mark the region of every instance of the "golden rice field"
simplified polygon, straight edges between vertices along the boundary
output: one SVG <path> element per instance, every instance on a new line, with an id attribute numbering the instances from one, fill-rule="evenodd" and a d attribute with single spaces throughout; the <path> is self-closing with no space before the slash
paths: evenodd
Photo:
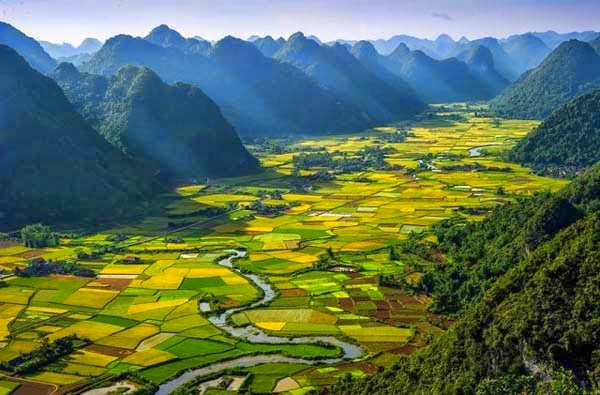
<path id="1" fill-rule="evenodd" d="M 431 225 L 457 214 L 480 221 L 492 207 L 538 191 L 559 189 L 566 181 L 535 176 L 526 168 L 502 161 L 502 153 L 536 126 L 535 122 L 481 118 L 463 105 L 440 108 L 437 115 L 413 124 L 405 142 L 390 142 L 389 135 L 396 132 L 396 127 L 382 127 L 357 135 L 316 137 L 285 144 L 295 152 L 272 153 L 250 145 L 266 170 L 258 175 L 213 181 L 208 185 L 185 185 L 170 195 L 163 214 L 61 242 L 59 248 L 31 249 L 12 242 L 0 243 L 0 266 L 8 272 L 34 258 L 57 260 L 76 257 L 76 248 L 89 252 L 104 246 L 121 247 L 79 263 L 96 271 L 96 279 L 69 276 L 37 277 L 6 277 L 6 287 L 0 288 L 0 362 L 9 362 L 41 345 L 43 337 L 51 341 L 73 334 L 90 342 L 57 361 L 21 378 L 37 385 L 50 384 L 66 391 L 94 381 L 134 370 L 144 380 L 158 384 L 188 369 L 251 354 L 274 352 L 271 348 L 233 338 L 205 318 L 216 310 L 247 305 L 261 296 L 259 290 L 242 275 L 215 263 L 230 248 L 247 249 L 248 257 L 235 263 L 241 269 L 264 276 L 279 293 L 270 305 L 238 312 L 231 317 L 235 325 L 252 325 L 279 336 L 332 335 L 364 347 L 366 358 L 333 365 L 272 364 L 239 370 L 254 377 L 249 388 L 256 392 L 271 392 L 278 384 L 294 395 L 331 382 L 348 373 L 359 377 L 391 364 L 425 344 L 427 338 L 441 332 L 451 323 L 427 311 L 429 300 L 424 295 L 410 295 L 401 289 L 379 285 L 379 274 L 405 275 L 408 281 L 418 281 L 420 268 L 428 265 L 410 254 L 390 262 L 389 248 L 413 234 L 425 232 L 427 240 L 433 240 L 427 231 Z M 335 175 L 335 179 L 312 182 L 309 191 L 292 191 L 293 155 L 318 147 L 340 156 L 353 154 L 370 145 L 390 149 L 384 160 L 396 168 Z M 315 344 L 310 350 L 303 345 L 293 345 L 286 352 L 293 356 L 311 352 L 307 357 L 331 357 L 335 351 Z M 257 202 L 274 206 L 287 204 L 286 209 L 274 215 L 261 214 L 248 207 Z M 212 218 L 202 217 L 202 209 L 232 207 L 231 212 Z M 18 391 L 19 385 L 13 378 L 0 380 L 2 393 Z M 319 268 L 320 257 L 331 254 L 337 265 Z M 486 146 L 482 156 L 469 157 L 469 149 Z M 120 233 L 128 238 L 118 244 L 108 239 Z M 322 169 L 312 168 L 301 172 L 306 178 Z M 164 235 L 180 226 L 185 229 L 164 239 Z M 205 303 L 209 310 L 201 312 L 198 304 Z M 137 262 L 127 263 L 127 257 L 136 256 Z M 473 171 L 475 164 L 484 170 Z"/>

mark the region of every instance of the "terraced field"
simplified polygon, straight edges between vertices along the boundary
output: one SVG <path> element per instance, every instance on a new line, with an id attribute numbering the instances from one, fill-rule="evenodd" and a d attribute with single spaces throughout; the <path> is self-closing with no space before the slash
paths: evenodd
<path id="1" fill-rule="evenodd" d="M 428 297 L 407 292 L 405 287 L 384 285 L 383 274 L 413 285 L 427 266 L 444 259 L 431 251 L 431 260 L 407 248 L 407 241 L 421 243 L 435 240 L 428 227 L 455 214 L 480 221 L 492 207 L 536 191 L 560 188 L 565 182 L 532 175 L 528 169 L 501 160 L 502 153 L 535 126 L 535 122 L 496 120 L 476 116 L 482 108 L 457 105 L 442 107 L 416 124 L 380 128 L 358 135 L 319 138 L 250 147 L 260 159 L 266 171 L 255 176 L 211 181 L 207 184 L 182 186 L 165 198 L 164 214 L 92 234 L 63 238 L 58 248 L 30 249 L 8 239 L 0 243 L 0 264 L 6 272 L 5 287 L 0 288 L 0 362 L 18 364 L 19 356 L 40 347 L 42 337 L 52 341 L 74 334 L 85 340 L 73 352 L 18 378 L 8 377 L 0 381 L 0 393 L 44 393 L 89 390 L 88 384 L 106 385 L 124 372 L 138 372 L 122 379 L 135 388 L 147 382 L 158 385 L 187 370 L 247 356 L 277 354 L 284 357 L 310 359 L 312 364 L 275 362 L 253 366 L 237 366 L 236 376 L 245 377 L 242 387 L 258 392 L 278 391 L 299 394 L 348 374 L 360 376 L 392 364 L 402 355 L 411 353 L 452 323 L 427 311 Z M 233 336 L 209 321 L 210 314 L 247 305 L 260 298 L 262 293 L 246 276 L 216 263 L 231 248 L 248 250 L 245 258 L 235 262 L 236 268 L 259 275 L 276 290 L 277 296 L 269 305 L 238 311 L 231 316 L 231 325 L 250 325 L 272 336 L 333 336 L 362 347 L 363 358 L 329 365 L 312 362 L 339 356 L 341 349 L 324 344 L 258 344 Z M 320 152 L 340 161 L 366 154 L 365 148 L 375 148 L 385 153 L 385 167 L 366 166 L 356 171 L 335 171 L 318 165 L 295 169 L 293 156 Z M 54 261 L 78 257 L 78 263 L 97 272 L 96 278 L 66 276 L 36 277 L 10 276 L 11 272 L 36 257 Z M 408 132 L 406 138 L 396 138 L 404 128 Z"/>

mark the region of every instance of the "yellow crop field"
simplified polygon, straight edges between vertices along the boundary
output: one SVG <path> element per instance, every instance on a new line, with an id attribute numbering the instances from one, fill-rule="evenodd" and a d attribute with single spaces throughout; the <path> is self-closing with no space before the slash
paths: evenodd
<path id="1" fill-rule="evenodd" d="M 74 334 L 82 338 L 86 338 L 95 341 L 124 329 L 122 327 L 115 325 L 91 321 L 80 321 L 68 327 L 50 334 L 48 335 L 48 339 L 51 341 Z"/>
<path id="2" fill-rule="evenodd" d="M 98 344 L 106 345 L 123 348 L 134 349 L 144 340 L 158 333 L 161 330 L 155 325 L 144 323 L 142 323 L 133 327 L 120 331 L 98 341 Z"/>
<path id="3" fill-rule="evenodd" d="M 170 360 L 176 358 L 175 355 L 165 351 L 154 349 L 146 349 L 148 350 L 140 351 L 130 355 L 123 359 L 123 362 L 136 365 L 143 366 L 150 366 L 165 362 Z"/>

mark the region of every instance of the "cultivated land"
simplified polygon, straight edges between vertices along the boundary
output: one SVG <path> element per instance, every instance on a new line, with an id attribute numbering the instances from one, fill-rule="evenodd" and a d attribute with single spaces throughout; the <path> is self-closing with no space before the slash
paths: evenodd
<path id="1" fill-rule="evenodd" d="M 411 285 L 431 262 L 403 249 L 391 260 L 389 247 L 420 234 L 432 242 L 429 226 L 457 214 L 478 222 L 492 207 L 541 190 L 557 190 L 566 182 L 532 175 L 527 168 L 501 161 L 501 154 L 536 126 L 536 122 L 492 119 L 476 116 L 486 108 L 456 104 L 437 108 L 437 112 L 408 127 L 408 138 L 396 143 L 397 127 L 383 127 L 358 135 L 327 137 L 283 143 L 285 150 L 266 149 L 264 145 L 250 146 L 267 170 L 253 177 L 209 181 L 208 185 L 183 186 L 170 196 L 163 215 L 81 237 L 62 239 L 59 248 L 30 249 L 11 241 L 0 242 L 0 264 L 8 274 L 32 258 L 55 260 L 75 257 L 77 252 L 105 251 L 78 263 L 97 272 L 96 278 L 66 276 L 5 278 L 8 286 L 0 289 L 0 362 L 9 362 L 39 346 L 43 337 L 52 341 L 74 334 L 89 341 L 68 356 L 19 378 L 7 377 L 0 381 L 0 393 L 63 393 L 94 383 L 108 384 L 123 372 L 136 372 L 135 377 L 118 378 L 127 386 L 140 386 L 145 380 L 159 385 L 187 370 L 250 355 L 276 354 L 305 359 L 306 363 L 271 363 L 234 369 L 236 377 L 247 377 L 241 385 L 256 392 L 286 391 L 294 395 L 334 381 L 346 374 L 361 376 L 394 363 L 401 355 L 412 353 L 451 324 L 451 320 L 428 313 L 428 297 L 408 293 L 403 288 L 380 285 L 380 274 L 394 275 Z M 237 326 L 253 325 L 266 333 L 283 337 L 332 336 L 363 347 L 363 358 L 331 364 L 317 361 L 341 356 L 341 349 L 323 344 L 257 344 L 233 337 L 206 318 L 215 312 L 250 304 L 263 294 L 246 276 L 216 263 L 230 249 L 246 249 L 249 255 L 235 262 L 236 268 L 262 276 L 278 293 L 271 304 L 233 313 L 230 321 Z M 367 146 L 383 148 L 388 167 L 335 174 L 333 179 L 318 176 L 324 169 L 315 166 L 296 172 L 291 158 L 303 152 L 330 152 L 335 158 L 354 157 Z M 298 179 L 304 180 L 302 188 L 290 187 Z M 212 388 L 205 393 L 222 393 Z"/>

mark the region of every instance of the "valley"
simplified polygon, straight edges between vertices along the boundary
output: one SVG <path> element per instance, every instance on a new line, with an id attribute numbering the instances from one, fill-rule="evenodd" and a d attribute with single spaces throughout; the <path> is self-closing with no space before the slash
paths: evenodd
<path id="1" fill-rule="evenodd" d="M 489 118 L 487 104 L 436 104 L 416 121 L 374 128 L 358 134 L 280 139 L 256 139 L 246 148 L 260 161 L 263 171 L 240 177 L 205 180 L 202 184 L 184 185 L 155 199 L 163 213 L 93 231 L 63 229 L 59 246 L 29 248 L 9 238 L 0 242 L 0 264 L 6 273 L 0 292 L 0 362 L 28 369 L 0 381 L 0 392 L 19 394 L 33 393 L 60 394 L 69 392 L 95 394 L 115 381 L 126 387 L 182 391 L 199 386 L 201 382 L 215 381 L 217 388 L 208 388 L 204 394 L 220 394 L 230 385 L 228 377 L 243 378 L 239 392 L 302 394 L 348 376 L 357 378 L 373 374 L 424 347 L 454 324 L 458 317 L 435 314 L 428 308 L 433 301 L 417 288 L 424 272 L 447 259 L 434 246 L 436 239 L 432 227 L 448 218 L 461 217 L 473 222 L 483 220 L 493 208 L 542 191 L 559 191 L 568 181 L 534 175 L 529 168 L 505 161 L 505 153 L 537 126 L 539 121 Z M 49 264 L 75 258 L 81 267 L 94 271 L 92 276 L 55 275 L 44 277 L 9 274 L 32 260 Z M 37 357 L 45 335 L 50 342 L 68 338 L 68 350 L 40 363 Z"/>

